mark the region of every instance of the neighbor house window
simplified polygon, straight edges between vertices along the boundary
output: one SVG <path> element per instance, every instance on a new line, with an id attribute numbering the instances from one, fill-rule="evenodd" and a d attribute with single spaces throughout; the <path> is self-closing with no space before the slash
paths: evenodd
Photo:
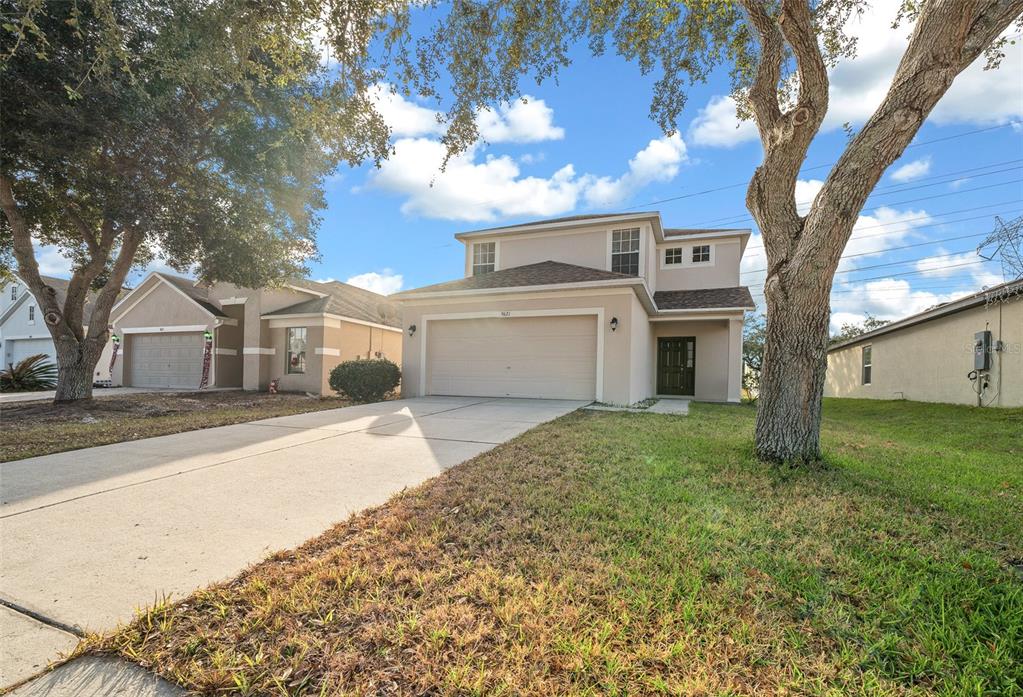
<path id="1" fill-rule="evenodd" d="M 862 384 L 867 385 L 871 384 L 872 362 L 872 346 L 869 345 L 862 348 Z"/>
<path id="2" fill-rule="evenodd" d="M 683 262 L 683 248 L 678 247 L 676 248 L 670 248 L 665 250 L 665 257 L 664 261 L 665 265 L 681 265 Z"/>
<path id="3" fill-rule="evenodd" d="M 28 308 L 28 321 L 33 322 L 34 322 L 35 318 L 35 306 L 31 305 Z"/>
<path id="4" fill-rule="evenodd" d="M 473 243 L 473 255 L 472 276 L 493 272 L 495 270 L 496 258 L 496 242 Z"/>
<path id="5" fill-rule="evenodd" d="M 306 366 L 306 336 L 307 328 L 288 328 L 287 333 L 286 356 L 287 363 L 286 368 L 286 372 L 290 374 L 304 374 Z"/>
<path id="6" fill-rule="evenodd" d="M 692 258 L 693 263 L 703 263 L 710 262 L 711 256 L 710 245 L 698 245 L 693 247 Z"/>
<path id="7" fill-rule="evenodd" d="M 612 233 L 611 262 L 611 271 L 638 277 L 639 271 L 640 241 L 640 231 L 638 227 L 633 229 L 615 230 Z"/>
<path id="8" fill-rule="evenodd" d="M 10 287 L 10 297 L 11 301 L 13 301 L 17 299 L 17 287 L 14 283 Z"/>

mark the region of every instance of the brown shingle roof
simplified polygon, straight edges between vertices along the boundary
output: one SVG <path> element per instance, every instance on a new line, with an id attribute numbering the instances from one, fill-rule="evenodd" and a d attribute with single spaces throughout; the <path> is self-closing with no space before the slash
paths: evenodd
<path id="1" fill-rule="evenodd" d="M 397 298 L 430 292 L 462 291 L 549 285 L 614 280 L 634 281 L 639 282 L 638 278 L 624 274 L 553 261 L 545 261 L 537 263 L 505 269 L 489 273 L 423 287 L 397 294 Z"/>
<path id="2" fill-rule="evenodd" d="M 325 297 L 315 298 L 268 313 L 264 316 L 300 314 L 312 314 L 327 313 L 393 327 L 400 327 L 401 323 L 395 306 L 385 296 L 347 284 L 335 281 L 323 283 L 301 280 L 292 283 L 316 292 L 325 293 Z"/>
<path id="3" fill-rule="evenodd" d="M 755 309 L 755 305 L 747 286 L 707 289 L 664 291 L 654 292 L 654 300 L 659 310 L 684 310 L 697 309 L 742 308 Z"/>

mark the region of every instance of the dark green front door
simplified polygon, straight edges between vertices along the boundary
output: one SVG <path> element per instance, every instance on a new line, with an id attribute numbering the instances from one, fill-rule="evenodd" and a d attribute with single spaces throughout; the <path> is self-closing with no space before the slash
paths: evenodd
<path id="1" fill-rule="evenodd" d="M 695 392 L 695 337 L 660 337 L 658 341 L 657 384 L 657 393 L 664 395 L 683 395 L 692 396 Z"/>

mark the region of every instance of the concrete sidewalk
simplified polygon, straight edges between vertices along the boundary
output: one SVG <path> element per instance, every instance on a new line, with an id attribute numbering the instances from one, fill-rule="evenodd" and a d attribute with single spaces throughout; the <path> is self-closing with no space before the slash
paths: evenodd
<path id="1" fill-rule="evenodd" d="M 0 633 L 5 647 L 0 655 L 0 687 L 23 680 L 74 646 L 76 637 L 64 630 L 108 630 L 132 618 L 133 610 L 166 596 L 176 600 L 207 584 L 231 577 L 275 551 L 294 547 L 337 523 L 535 426 L 586 404 L 574 401 L 428 397 L 308 413 L 105 446 L 0 464 L 0 599 L 18 609 L 0 608 Z M 55 680 L 82 669 L 77 660 L 57 670 Z M 95 682 L 96 668 L 89 668 L 88 677 Z M 118 694 L 80 691 L 73 694 Z M 72 679 L 60 684 L 80 685 Z"/>

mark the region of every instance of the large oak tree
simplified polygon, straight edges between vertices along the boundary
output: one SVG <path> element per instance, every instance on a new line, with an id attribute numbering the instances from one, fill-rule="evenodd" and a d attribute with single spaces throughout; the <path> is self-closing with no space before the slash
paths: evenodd
<path id="1" fill-rule="evenodd" d="M 33 0 L 2 0 L 3 23 L 0 53 L 0 207 L 0 264 L 14 269 L 36 297 L 55 344 L 58 367 L 57 402 L 91 397 L 93 369 L 109 336 L 109 315 L 129 271 L 160 257 L 179 270 L 196 270 L 200 278 L 260 287 L 300 273 L 313 254 L 324 179 L 342 161 L 354 163 L 386 154 L 387 130 L 365 101 L 363 84 L 338 81 L 323 64 L 304 3 L 253 3 L 236 0 L 84 0 L 46 3 Z M 41 277 L 35 255 L 38 245 L 55 245 L 73 260 L 70 282 L 63 304 Z M 90 318 L 82 315 L 89 289 L 99 291 Z"/>
<path id="2" fill-rule="evenodd" d="M 898 159 L 957 75 L 985 53 L 994 68 L 1007 39 L 1002 34 L 1023 15 L 1023 0 L 905 0 L 897 18 L 912 35 L 886 95 L 868 121 L 853 135 L 805 216 L 796 209 L 795 189 L 800 169 L 828 111 L 830 67 L 855 54 L 855 41 L 845 30 L 852 16 L 873 10 L 866 0 L 486 0 L 433 3 L 429 11 L 383 0 L 364 3 L 325 2 L 331 18 L 330 37 L 342 61 L 360 70 L 377 34 L 378 55 L 390 69 L 389 77 L 404 93 L 450 98 L 446 141 L 453 154 L 479 138 L 475 117 L 480 109 L 517 98 L 524 76 L 544 82 L 569 65 L 572 46 L 584 41 L 595 55 L 612 48 L 647 72 L 658 72 L 650 114 L 666 133 L 676 129 L 690 83 L 706 80 L 716 69 L 729 73 L 741 115 L 756 121 L 763 149 L 763 162 L 751 176 L 745 202 L 763 236 L 768 265 L 765 287 L 767 321 L 756 430 L 756 453 L 765 460 L 796 462 L 817 460 L 833 274 L 865 201 L 888 166 Z M 419 12 L 424 13 L 431 27 L 413 38 Z"/>

